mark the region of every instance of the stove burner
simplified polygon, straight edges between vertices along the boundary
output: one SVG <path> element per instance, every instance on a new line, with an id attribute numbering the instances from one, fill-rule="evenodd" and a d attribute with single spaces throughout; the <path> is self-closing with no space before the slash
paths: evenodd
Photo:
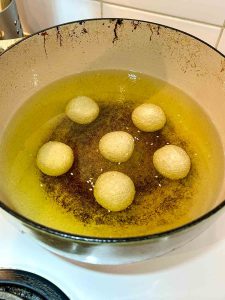
<path id="1" fill-rule="evenodd" d="M 57 287 L 54 284 L 40 276 L 32 273 L 20 270 L 6 269 L 0 269 L 0 300 L 69 300 L 69 298 Z"/>

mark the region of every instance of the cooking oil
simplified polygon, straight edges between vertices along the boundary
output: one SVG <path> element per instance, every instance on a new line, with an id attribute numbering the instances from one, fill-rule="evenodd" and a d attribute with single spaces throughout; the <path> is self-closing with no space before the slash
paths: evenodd
<path id="1" fill-rule="evenodd" d="M 44 88 L 32 96 L 17 112 L 8 126 L 1 146 L 0 159 L 3 167 L 1 172 L 5 179 L 1 184 L 9 206 L 28 218 L 52 228 L 80 235 L 103 237 L 122 237 L 139 236 L 156 233 L 171 229 L 192 221 L 212 208 L 221 184 L 223 154 L 218 135 L 212 123 L 202 109 L 190 97 L 180 90 L 163 81 L 143 74 L 127 71 L 108 70 L 83 73 L 64 78 Z M 93 188 L 96 180 L 101 173 L 112 170 L 123 172 L 133 180 L 136 190 L 135 200 L 126 210 L 118 212 L 110 212 L 100 206 L 94 199 Z M 67 144 L 73 149 L 75 160 L 70 170 L 62 176 L 53 177 L 42 174 L 36 166 L 36 156 L 41 144 L 51 140 L 59 141 Z M 152 160 L 155 151 L 166 144 L 173 144 L 182 147 L 191 158 L 191 170 L 186 178 L 179 180 L 172 180 L 164 178 L 155 170 Z M 98 145 L 100 138 L 106 133 L 118 130 L 128 132 L 133 136 L 135 143 L 134 151 L 128 162 L 114 163 L 107 160 L 99 153 Z M 165 127 L 161 130 L 152 133 L 142 132 L 132 124 L 131 116 L 133 109 L 140 104 L 146 102 L 157 104 L 164 110 L 167 120 Z M 87 125 L 79 125 L 67 118 L 64 112 L 68 101 L 77 96 L 88 96 L 95 100 L 100 108 L 100 114 L 95 121 Z"/>

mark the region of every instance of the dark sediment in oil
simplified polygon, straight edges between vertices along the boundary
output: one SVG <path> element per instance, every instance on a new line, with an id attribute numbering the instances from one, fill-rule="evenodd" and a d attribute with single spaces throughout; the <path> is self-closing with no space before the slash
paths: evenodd
<path id="1" fill-rule="evenodd" d="M 67 211 L 73 214 L 77 219 L 85 224 L 117 225 L 146 225 L 151 223 L 153 219 L 157 219 L 158 225 L 171 222 L 166 216 L 176 215 L 177 219 L 187 212 L 192 197 L 193 189 L 193 180 L 197 175 L 196 167 L 193 164 L 190 172 L 187 178 L 176 181 L 172 181 L 161 176 L 155 169 L 153 165 L 152 158 L 155 151 L 166 144 L 175 144 L 182 147 L 191 155 L 190 150 L 187 143 L 177 137 L 175 130 L 168 119 L 166 126 L 162 130 L 152 133 L 147 133 L 139 131 L 133 124 L 131 118 L 131 113 L 135 106 L 134 102 L 126 102 L 122 103 L 100 104 L 100 115 L 94 122 L 88 125 L 80 125 L 73 122 L 66 117 L 62 121 L 53 131 L 48 140 L 56 140 L 67 144 L 73 149 L 75 158 L 74 163 L 70 170 L 64 175 L 57 177 L 51 177 L 40 173 L 40 178 L 45 190 L 52 202 L 55 201 Z M 98 204 L 95 200 L 93 194 L 93 187 L 96 180 L 100 174 L 111 170 L 119 171 L 128 175 L 133 180 L 136 190 L 136 194 L 134 202 L 126 210 L 119 212 L 109 212 Z M 120 130 L 130 133 L 134 138 L 136 144 L 131 158 L 126 162 L 120 164 L 111 162 L 105 159 L 98 151 L 98 144 L 101 137 L 108 132 Z"/>

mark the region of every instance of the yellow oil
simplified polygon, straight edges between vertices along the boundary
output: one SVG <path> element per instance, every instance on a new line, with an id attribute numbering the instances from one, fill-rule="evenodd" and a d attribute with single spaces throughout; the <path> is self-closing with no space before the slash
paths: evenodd
<path id="1" fill-rule="evenodd" d="M 1 174 L 5 180 L 1 182 L 1 188 L 4 192 L 9 205 L 19 213 L 37 222 L 56 229 L 76 234 L 100 237 L 119 237 L 138 236 L 160 232 L 171 229 L 191 221 L 212 208 L 220 186 L 222 174 L 222 150 L 218 136 L 211 122 L 205 114 L 193 100 L 180 90 L 162 81 L 139 73 L 120 71 L 96 71 L 71 76 L 58 81 L 44 88 L 31 97 L 16 114 L 7 128 L 0 150 Z M 95 181 L 100 174 L 110 170 L 117 170 L 125 173 L 132 178 L 136 187 L 136 194 L 135 199 L 131 206 L 122 212 L 109 212 L 97 204 L 93 196 L 93 186 Z M 55 140 L 65 142 L 73 148 L 75 159 L 73 166 L 66 174 L 58 177 L 50 177 L 42 174 L 36 167 L 36 155 L 40 145 L 50 140 Z M 153 165 L 152 158 L 154 151 L 165 144 L 174 144 L 183 147 L 191 157 L 191 171 L 185 179 L 174 181 L 164 178 L 158 174 Z M 129 132 L 135 138 L 135 150 L 130 160 L 120 164 L 110 162 L 103 158 L 98 150 L 98 141 L 105 133 L 115 130 L 123 130 Z M 149 102 L 161 105 L 167 117 L 166 126 L 161 130 L 154 133 L 148 133 L 140 132 L 133 124 L 131 120 L 131 112 L 139 103 Z M 90 96 L 100 105 L 100 115 L 91 125 L 78 125 L 69 120 L 64 113 L 65 107 L 69 100 L 80 95 Z"/>

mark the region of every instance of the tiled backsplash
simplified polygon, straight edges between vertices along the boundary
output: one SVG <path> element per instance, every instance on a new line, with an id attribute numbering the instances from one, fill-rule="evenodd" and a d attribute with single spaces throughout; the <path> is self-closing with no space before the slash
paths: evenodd
<path id="1" fill-rule="evenodd" d="M 103 17 L 122 17 L 138 19 L 143 20 L 150 21 L 173 27 L 195 35 L 211 44 L 212 46 L 216 45 L 218 37 L 220 32 L 220 28 L 215 26 L 198 23 L 173 17 L 148 12 L 135 9 L 132 9 L 115 5 L 107 4 L 103 3 Z"/>
<path id="2" fill-rule="evenodd" d="M 221 51 L 225 52 L 225 0 L 134 0 L 111 0 L 109 1 L 99 0 L 22 0 L 17 0 L 17 4 L 23 27 L 26 33 L 32 33 L 51 26 L 75 20 L 88 18 L 111 17 L 120 17 L 131 18 L 155 22 L 174 27 L 192 34 L 204 40 Z"/>

